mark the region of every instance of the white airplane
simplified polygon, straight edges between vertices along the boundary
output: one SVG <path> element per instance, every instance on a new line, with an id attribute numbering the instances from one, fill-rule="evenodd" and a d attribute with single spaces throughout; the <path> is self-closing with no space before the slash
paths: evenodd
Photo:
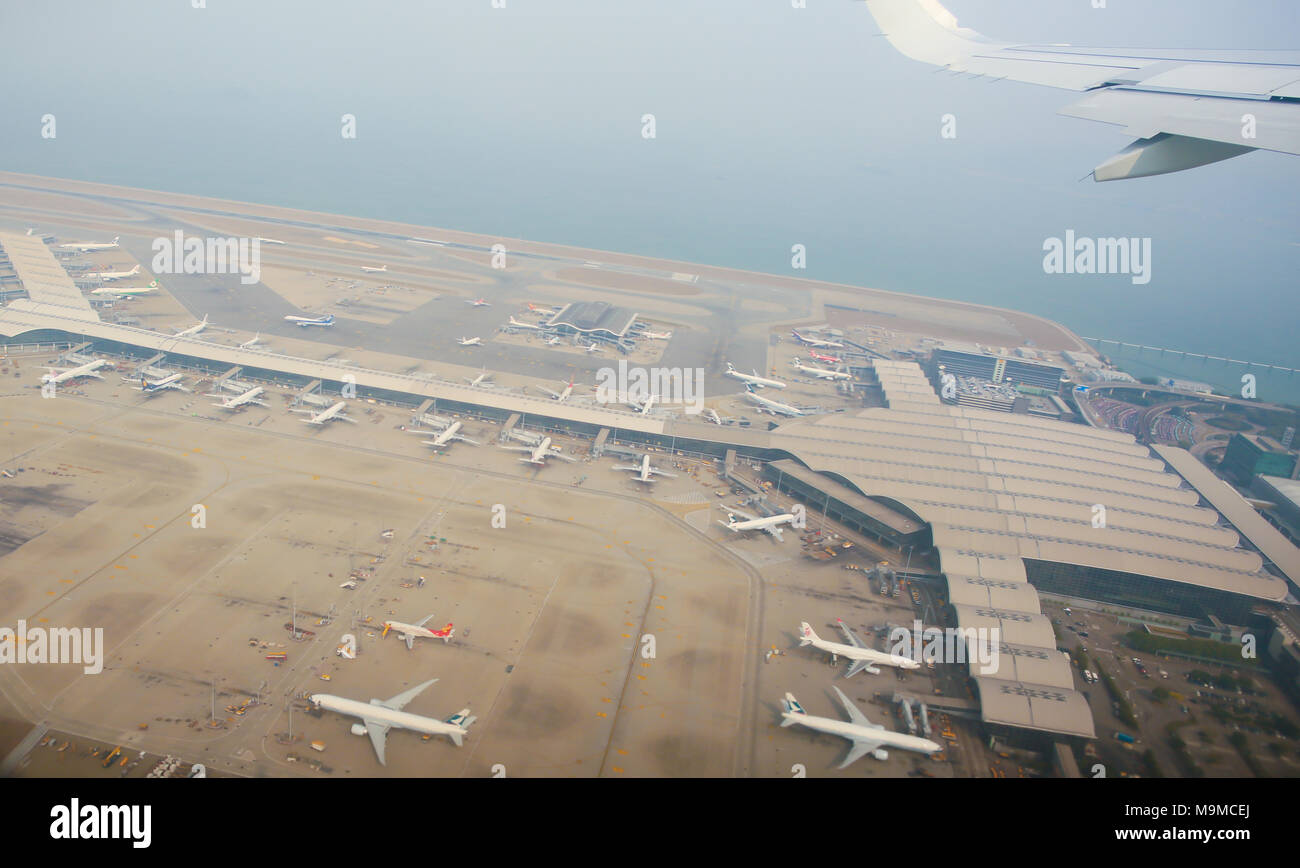
<path id="1" fill-rule="evenodd" d="M 848 739 L 853 743 L 849 753 L 837 768 L 844 768 L 867 753 L 882 761 L 887 760 L 888 752 L 882 748 L 887 746 L 929 754 L 937 753 L 942 749 L 940 745 L 930 740 L 908 734 L 894 732 L 870 721 L 843 692 L 832 686 L 851 719 L 847 721 L 808 715 L 792 694 L 787 692 L 783 701 L 782 728 L 797 724 L 816 731 L 835 735 Z"/>
<path id="2" fill-rule="evenodd" d="M 731 363 L 727 363 L 727 369 L 724 373 L 724 375 L 741 381 L 749 385 L 756 386 L 760 388 L 767 387 L 782 389 L 786 388 L 786 384 L 782 381 L 761 377 L 755 369 L 753 374 L 745 374 L 735 369 Z"/>
<path id="3" fill-rule="evenodd" d="M 1300 155 L 1300 110 L 1295 83 L 1297 79 L 1297 52 L 1219 51 L 1086 48 L 1066 45 L 1024 45 L 997 42 L 958 25 L 955 17 L 936 0 L 867 0 L 866 6 L 893 47 L 908 58 L 949 70 L 1083 92 L 1084 98 L 1058 112 L 1063 115 L 1116 125 L 1138 139 L 1091 172 L 1096 182 L 1158 175 L 1193 168 L 1261 149 Z M 1244 113 L 1250 117 L 1251 138 L 1243 135 Z"/>
<path id="4" fill-rule="evenodd" d="M 102 250 L 118 248 L 120 236 L 115 236 L 112 242 L 75 242 L 60 244 L 60 249 L 72 249 L 85 252 L 86 251 Z"/>
<path id="5" fill-rule="evenodd" d="M 791 416 L 802 416 L 806 415 L 803 411 L 790 405 L 767 398 L 752 390 L 746 392 L 747 398 L 761 407 L 774 414 L 779 414 Z"/>
<path id="6" fill-rule="evenodd" d="M 572 394 L 574 386 L 574 382 L 572 378 L 562 391 L 557 392 L 543 386 L 537 387 L 542 391 L 550 395 L 553 400 L 562 403 L 568 400 Z"/>
<path id="7" fill-rule="evenodd" d="M 535 305 L 528 303 L 527 306 L 530 311 L 531 312 L 547 316 L 554 316 L 558 311 L 554 309 Z"/>
<path id="8" fill-rule="evenodd" d="M 673 332 L 657 333 L 648 331 L 644 333 L 644 337 L 651 340 L 671 340 Z"/>
<path id="9" fill-rule="evenodd" d="M 515 320 L 513 316 L 509 316 L 509 326 L 515 328 L 533 330 L 539 331 L 542 330 L 542 326 L 532 324 Z"/>
<path id="10" fill-rule="evenodd" d="M 480 297 L 480 298 L 473 300 L 465 300 L 465 304 L 466 303 L 476 307 L 481 306 L 491 306 L 491 303 L 484 298 Z"/>
<path id="11" fill-rule="evenodd" d="M 548 346 L 554 346 L 560 344 L 562 341 L 561 337 L 557 336 L 552 336 L 545 341 Z"/>
<path id="12" fill-rule="evenodd" d="M 106 282 L 110 282 L 119 279 L 134 276 L 140 272 L 141 266 L 137 264 L 130 271 L 111 271 L 95 272 L 84 274 L 82 280 L 98 279 Z"/>
<path id="13" fill-rule="evenodd" d="M 381 273 L 386 272 L 388 268 L 386 264 L 381 266 L 361 266 L 361 270 L 366 273 Z"/>
<path id="14" fill-rule="evenodd" d="M 195 336 L 204 330 L 208 324 L 207 315 L 205 314 L 202 320 L 194 326 L 176 332 L 174 337 L 184 337 Z"/>
<path id="15" fill-rule="evenodd" d="M 585 348 L 585 351 L 590 354 L 591 353 L 600 352 L 601 348 L 597 343 L 592 343 L 591 345 Z"/>
<path id="16" fill-rule="evenodd" d="M 248 349 L 260 343 L 260 332 L 255 334 L 254 338 L 239 344 L 237 348 L 244 349 Z"/>
<path id="17" fill-rule="evenodd" d="M 463 422 L 455 421 L 442 431 L 435 436 L 433 440 L 426 440 L 421 442 L 434 447 L 442 447 L 447 445 L 454 441 L 465 442 L 475 446 L 481 445 L 479 442 L 458 434 Z M 429 432 L 416 432 L 419 433 L 431 433 Z"/>
<path id="18" fill-rule="evenodd" d="M 149 285 L 140 287 L 122 287 L 118 288 L 110 287 L 103 287 L 97 288 L 91 291 L 91 295 L 104 296 L 128 296 L 144 294 L 153 292 L 158 288 L 158 284 L 155 279 Z"/>
<path id="19" fill-rule="evenodd" d="M 296 409 L 291 408 L 291 412 L 308 415 L 312 418 L 303 420 L 305 424 L 318 425 L 323 425 L 331 421 L 339 420 L 357 424 L 357 420 L 344 414 L 347 404 L 343 401 L 339 401 L 319 413 L 314 413 L 310 410 Z"/>
<path id="20" fill-rule="evenodd" d="M 796 516 L 792 514 L 781 514 L 763 518 L 747 513 L 733 506 L 728 513 L 728 522 L 717 522 L 733 533 L 741 533 L 753 530 L 762 530 L 772 535 L 779 541 L 783 539 L 781 525 L 795 520 Z M 744 520 L 738 521 L 735 514 L 740 515 Z"/>
<path id="21" fill-rule="evenodd" d="M 227 410 L 236 410 L 248 404 L 254 404 L 264 407 L 270 407 L 267 403 L 258 398 L 265 392 L 264 387 L 256 386 L 238 395 L 229 398 L 218 404 L 212 404 L 216 407 Z M 209 394 L 208 397 L 222 397 L 218 394 Z"/>
<path id="22" fill-rule="evenodd" d="M 711 408 L 704 408 L 703 415 L 706 421 L 719 425 L 723 424 L 722 420 L 715 410 Z"/>
<path id="23" fill-rule="evenodd" d="M 468 338 L 463 337 L 458 340 L 459 345 L 464 346 L 481 346 L 481 338 L 478 337 Z"/>
<path id="24" fill-rule="evenodd" d="M 360 718 L 362 723 L 352 725 L 351 732 L 355 735 L 369 735 L 380 764 L 385 766 L 385 745 L 389 729 L 398 728 L 431 735 L 446 735 L 458 746 L 463 745 L 463 738 L 476 719 L 465 708 L 443 721 L 402 711 L 405 706 L 438 679 L 434 678 L 386 700 L 373 699 L 367 703 L 326 694 L 312 694 L 308 699 L 319 708 Z"/>
<path id="25" fill-rule="evenodd" d="M 841 619 L 837 619 L 837 623 L 850 644 L 837 643 L 821 639 L 807 622 L 800 622 L 800 647 L 810 645 L 832 655 L 832 662 L 836 662 L 841 655 L 853 662 L 845 674 L 846 679 L 864 670 L 871 674 L 879 674 L 878 664 L 908 670 L 919 669 L 920 663 L 906 656 L 889 654 L 872 649 L 863 643 Z"/>
<path id="26" fill-rule="evenodd" d="M 843 372 L 808 366 L 801 364 L 800 359 L 796 357 L 792 361 L 791 366 L 800 372 L 823 379 L 834 380 L 846 380 L 851 379 L 851 374 Z"/>
<path id="27" fill-rule="evenodd" d="M 802 335 L 796 330 L 792 330 L 791 334 L 800 342 L 808 346 L 817 348 L 844 349 L 844 344 L 817 338 L 809 337 Z"/>
<path id="28" fill-rule="evenodd" d="M 655 477 L 662 476 L 676 478 L 676 474 L 654 468 L 650 464 L 650 456 L 646 454 L 639 465 L 621 465 L 615 466 L 611 469 L 622 471 L 632 471 L 638 475 L 633 480 L 648 484 L 656 481 Z"/>
<path id="29" fill-rule="evenodd" d="M 578 460 L 551 448 L 551 440 L 550 436 L 545 436 L 533 446 L 527 447 L 513 447 L 509 446 L 501 447 L 509 451 L 528 453 L 530 457 L 518 459 L 524 463 L 528 463 L 540 466 L 544 465 L 547 458 L 556 458 L 573 464 Z"/>
<path id="30" fill-rule="evenodd" d="M 286 244 L 286 242 L 279 240 L 272 239 L 264 237 L 256 237 L 255 241 L 256 240 L 261 243 L 274 244 L 278 245 L 282 245 Z"/>
<path id="31" fill-rule="evenodd" d="M 413 625 L 395 621 L 383 621 L 383 630 L 380 638 L 384 639 L 390 630 L 395 632 L 403 638 L 409 650 L 413 649 L 414 638 L 426 638 L 441 639 L 447 644 L 454 635 L 454 626 L 450 621 L 441 629 L 431 629 L 424 626 L 434 615 L 430 615 Z"/>
<path id="32" fill-rule="evenodd" d="M 331 327 L 335 324 L 335 318 L 332 314 L 313 318 L 294 315 L 286 315 L 284 320 L 295 324 L 303 328 L 314 326 Z"/>
<path id="33" fill-rule="evenodd" d="M 627 402 L 628 406 L 636 410 L 642 415 L 648 415 L 652 407 L 659 397 L 657 394 L 652 394 L 642 401 L 638 401 L 633 395 Z"/>
<path id="34" fill-rule="evenodd" d="M 108 360 L 96 359 L 72 368 L 58 368 L 50 367 L 48 373 L 42 376 L 42 382 L 53 384 L 59 384 L 80 378 L 91 377 L 98 379 L 104 379 L 97 371 L 109 364 Z"/>
<path id="35" fill-rule="evenodd" d="M 486 381 L 491 379 L 493 375 L 484 369 L 481 374 L 471 379 L 467 377 L 464 379 L 472 386 L 478 386 Z"/>
<path id="36" fill-rule="evenodd" d="M 169 390 L 178 390 L 186 392 L 192 391 L 182 385 L 183 375 L 179 373 L 174 373 L 160 379 L 151 381 L 145 376 L 140 376 L 140 385 L 135 389 L 149 395 L 159 394 Z"/>

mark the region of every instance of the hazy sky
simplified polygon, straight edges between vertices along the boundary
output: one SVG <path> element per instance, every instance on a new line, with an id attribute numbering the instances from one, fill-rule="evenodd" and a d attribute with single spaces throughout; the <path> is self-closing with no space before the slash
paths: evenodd
<path id="1" fill-rule="evenodd" d="M 801 10 L 784 0 L 512 0 L 501 10 L 486 0 L 356 3 L 214 0 L 195 10 L 187 0 L 100 2 L 0 4 L 5 89 L 0 94 L 0 167 L 21 171 L 248 200 L 787 273 L 792 243 L 807 245 L 809 277 L 1016 307 L 1061 320 L 1079 332 L 1297 367 L 1295 300 L 1300 262 L 1300 158 L 1260 152 L 1185 173 L 1106 185 L 1078 179 L 1131 141 L 1117 129 L 1055 114 L 1080 97 L 1069 91 L 939 73 L 892 50 L 861 2 L 812 0 Z M 1296 49 L 1300 4 L 1293 0 L 1110 0 L 1099 10 L 1088 0 L 945 0 L 962 24 L 1002 40 L 1120 46 Z M 1126 277 L 1045 275 L 1042 242 L 1069 229 L 1088 236 L 1147 236 L 1153 243 L 1152 283 L 1134 287 Z M 57 140 L 40 139 L 40 117 L 57 116 Z M 957 139 L 939 137 L 940 116 L 957 116 Z M 357 116 L 357 140 L 339 135 L 343 113 Z M 657 138 L 640 137 L 644 113 L 656 114 Z"/>

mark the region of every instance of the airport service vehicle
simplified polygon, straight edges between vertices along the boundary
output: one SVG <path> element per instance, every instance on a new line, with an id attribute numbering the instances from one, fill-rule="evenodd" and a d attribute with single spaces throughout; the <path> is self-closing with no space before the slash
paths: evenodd
<path id="1" fill-rule="evenodd" d="M 847 756 L 837 768 L 844 768 L 868 752 L 881 762 L 888 758 L 887 746 L 929 754 L 939 753 L 942 749 L 940 745 L 928 739 L 887 730 L 881 725 L 872 723 L 843 692 L 832 686 L 851 720 L 847 721 L 809 715 L 791 693 L 786 693 L 783 700 L 782 727 L 800 725 L 816 731 L 835 735 L 851 740 L 852 746 Z"/>
<path id="2" fill-rule="evenodd" d="M 649 484 L 655 482 L 657 476 L 676 478 L 676 474 L 654 468 L 650 463 L 650 455 L 643 455 L 642 461 L 637 465 L 617 465 L 611 469 L 622 471 L 630 471 L 638 474 L 634 477 L 635 481 Z"/>
<path id="3" fill-rule="evenodd" d="M 454 635 L 454 626 L 450 621 L 441 629 L 432 629 L 424 626 L 434 615 L 430 614 L 414 625 L 396 621 L 383 621 L 383 629 L 380 639 L 385 638 L 390 630 L 395 632 L 403 638 L 409 650 L 413 649 L 414 638 L 425 638 L 442 639 L 446 644 Z"/>
<path id="4" fill-rule="evenodd" d="M 1026 45 L 998 42 L 957 24 L 956 17 L 936 0 L 867 0 L 866 7 L 893 48 L 912 59 L 948 70 L 1083 92 L 1084 98 L 1058 112 L 1063 115 L 1117 125 L 1137 140 L 1091 171 L 1096 182 L 1151 176 L 1194 168 L 1260 149 L 1300 155 L 1300 105 L 1296 101 L 1294 53 L 1230 52 L 1209 50 L 1088 48 L 1060 44 Z M 1243 112 L 1248 106 L 1257 135 L 1247 140 L 1242 134 Z"/>
<path id="5" fill-rule="evenodd" d="M 808 622 L 801 622 L 800 631 L 800 647 L 810 645 L 831 654 L 833 662 L 837 662 L 839 656 L 844 656 L 852 662 L 844 677 L 848 678 L 864 670 L 872 674 L 879 674 L 878 664 L 907 670 L 919 668 L 920 663 L 908 657 L 877 651 L 866 646 L 841 619 L 837 619 L 837 623 L 850 644 L 843 644 L 821 639 L 815 632 Z"/>
<path id="6" fill-rule="evenodd" d="M 786 384 L 781 381 L 760 376 L 755 369 L 753 374 L 745 374 L 735 369 L 731 363 L 727 363 L 727 369 L 723 375 L 742 381 L 749 386 L 760 388 L 768 387 L 778 389 L 786 389 Z"/>
<path id="7" fill-rule="evenodd" d="M 325 327 L 332 327 L 335 323 L 335 318 L 332 314 L 319 317 L 307 317 L 292 315 L 284 316 L 285 321 L 293 323 L 301 328 L 305 328 L 314 326 Z"/>
<path id="8" fill-rule="evenodd" d="M 393 728 L 404 729 L 430 735 L 446 735 L 458 746 L 463 745 L 463 739 L 475 719 L 466 707 L 444 721 L 402 711 L 414 698 L 439 679 L 433 678 L 387 700 L 373 699 L 368 703 L 327 694 L 312 694 L 308 698 L 318 708 L 359 718 L 363 721 L 350 727 L 353 735 L 369 735 L 380 765 L 385 765 L 385 745 L 388 731 Z"/>

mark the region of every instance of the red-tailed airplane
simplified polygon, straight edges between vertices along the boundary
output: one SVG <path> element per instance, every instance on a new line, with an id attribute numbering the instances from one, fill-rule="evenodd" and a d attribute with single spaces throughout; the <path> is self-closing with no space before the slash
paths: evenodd
<path id="1" fill-rule="evenodd" d="M 390 630 L 395 631 L 404 638 L 408 649 L 413 649 L 413 640 L 418 637 L 425 638 L 441 639 L 445 642 L 449 642 L 454 635 L 454 625 L 450 622 L 440 629 L 432 629 L 424 626 L 434 615 L 430 615 L 413 625 L 395 621 L 385 621 L 381 639 L 385 637 Z"/>

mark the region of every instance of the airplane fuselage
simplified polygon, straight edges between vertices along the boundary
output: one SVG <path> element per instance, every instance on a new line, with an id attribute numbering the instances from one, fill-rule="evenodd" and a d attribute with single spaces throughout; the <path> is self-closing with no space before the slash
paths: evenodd
<path id="1" fill-rule="evenodd" d="M 786 711 L 781 714 L 784 719 L 813 730 L 846 738 L 851 740 L 862 739 L 880 743 L 881 745 L 928 754 L 937 753 L 942 749 L 940 745 L 927 739 L 881 728 L 867 727 L 847 721 Z"/>
<path id="2" fill-rule="evenodd" d="M 391 727 L 432 735 L 448 735 L 455 734 L 462 737 L 468 734 L 468 730 L 458 725 L 412 713 L 388 708 L 375 702 L 367 703 L 327 694 L 313 694 L 308 698 L 312 703 L 322 709 L 360 718 L 373 720 Z"/>

